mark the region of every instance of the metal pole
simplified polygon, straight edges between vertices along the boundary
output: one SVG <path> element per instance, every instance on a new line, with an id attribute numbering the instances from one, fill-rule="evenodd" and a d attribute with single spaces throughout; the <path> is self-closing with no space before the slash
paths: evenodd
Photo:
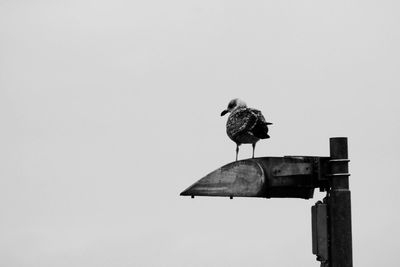
<path id="1" fill-rule="evenodd" d="M 348 153 L 347 138 L 343 137 L 337 137 L 335 138 L 330 138 L 330 189 L 327 200 L 328 204 L 329 220 L 330 246 L 330 267 L 352 267 L 352 243 L 351 220 L 351 199 L 349 187 L 348 158 Z"/>

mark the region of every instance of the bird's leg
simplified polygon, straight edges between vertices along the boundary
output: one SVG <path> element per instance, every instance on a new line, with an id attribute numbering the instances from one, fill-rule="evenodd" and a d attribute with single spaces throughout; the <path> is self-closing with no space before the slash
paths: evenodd
<path id="1" fill-rule="evenodd" d="M 239 145 L 240 144 L 237 144 L 236 151 L 236 162 L 238 159 Z"/>
<path id="2" fill-rule="evenodd" d="M 253 143 L 252 146 L 253 149 L 252 158 L 254 158 L 254 154 L 255 148 L 256 143 Z"/>

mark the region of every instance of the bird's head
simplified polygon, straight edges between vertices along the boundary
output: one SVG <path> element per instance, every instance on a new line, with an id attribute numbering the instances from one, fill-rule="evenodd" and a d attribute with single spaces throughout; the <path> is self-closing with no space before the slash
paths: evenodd
<path id="1" fill-rule="evenodd" d="M 245 107 L 247 106 L 245 102 L 242 100 L 237 98 L 232 100 L 231 100 L 228 105 L 226 110 L 225 108 L 225 110 L 221 112 L 221 116 L 224 116 L 226 113 L 231 112 L 237 108 L 241 107 Z"/>

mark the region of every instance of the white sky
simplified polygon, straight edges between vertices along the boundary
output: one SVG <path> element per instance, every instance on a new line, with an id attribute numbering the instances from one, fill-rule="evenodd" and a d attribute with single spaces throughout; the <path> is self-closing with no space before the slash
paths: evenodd
<path id="1" fill-rule="evenodd" d="M 201 177 L 235 158 L 235 145 L 225 134 L 226 117 L 218 116 L 231 98 L 240 97 L 251 106 L 262 110 L 268 120 L 274 122 L 270 132 L 272 138 L 257 145 L 256 156 L 310 155 L 326 157 L 329 153 L 329 136 L 349 136 L 353 223 L 354 266 L 395 266 L 399 247 L 399 160 L 400 18 L 398 1 L 297 1 L 190 1 L 186 0 L 158 1 L 0 1 L 0 266 L 42 267 L 143 266 L 228 266 L 319 266 L 311 252 L 311 228 L 310 207 L 324 195 L 317 192 L 313 200 L 275 199 L 182 198 L 179 193 Z M 241 146 L 240 158 L 251 157 L 251 146 Z"/>

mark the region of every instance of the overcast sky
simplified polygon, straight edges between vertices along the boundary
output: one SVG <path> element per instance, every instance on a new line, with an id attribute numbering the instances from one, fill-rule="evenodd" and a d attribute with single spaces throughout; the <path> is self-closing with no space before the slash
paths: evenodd
<path id="1" fill-rule="evenodd" d="M 400 29 L 399 2 L 382 0 L 292 1 L 151 0 L 147 1 L 14 1 L 0 0 L 0 267 L 61 267 L 136 266 L 213 267 L 272 266 L 276 267 L 319 266 L 311 252 L 311 224 L 310 207 L 325 195 L 317 192 L 312 200 L 291 199 L 195 198 L 179 197 L 180 192 L 205 175 L 235 158 L 235 145 L 225 134 L 226 117 L 218 116 L 231 98 L 240 97 L 250 106 L 262 110 L 268 120 L 274 123 L 270 131 L 271 138 L 257 145 L 256 156 L 308 155 L 313 156 L 329 156 L 329 137 L 348 136 L 351 175 L 354 267 L 396 266 L 400 244 L 399 216 L 400 106 Z M 243 144 L 239 155 L 241 159 L 251 157 L 251 146 Z"/>

